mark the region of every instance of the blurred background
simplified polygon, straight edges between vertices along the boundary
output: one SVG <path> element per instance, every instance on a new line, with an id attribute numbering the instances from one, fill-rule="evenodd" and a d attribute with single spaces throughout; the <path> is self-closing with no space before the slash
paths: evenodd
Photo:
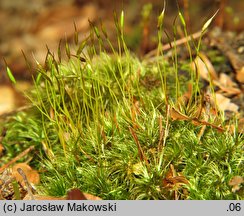
<path id="1" fill-rule="evenodd" d="M 111 0 L 0 0 L 0 24 L 1 28 L 0 37 L 0 115 L 24 104 L 23 98 L 19 92 L 29 87 L 31 78 L 35 71 L 35 60 L 43 64 L 47 51 L 47 47 L 52 51 L 56 52 L 60 39 L 67 39 L 71 44 L 73 41 L 74 23 L 75 21 L 80 40 L 89 34 L 90 28 L 88 20 L 97 25 L 103 24 L 112 42 L 116 42 L 116 32 L 114 22 L 114 11 L 119 15 L 123 8 L 125 15 L 125 30 L 126 40 L 129 48 L 141 56 L 154 49 L 157 42 L 156 34 L 157 30 L 157 18 L 163 8 L 164 0 L 117 0 L 119 1 Z M 227 31 L 242 32 L 244 28 L 244 0 L 178 0 L 167 0 L 165 20 L 165 28 L 170 36 L 173 31 L 173 25 L 179 23 L 176 19 L 179 7 L 184 14 L 188 27 L 189 34 L 199 31 L 204 23 L 219 9 L 220 10 L 214 22 L 214 26 L 219 26 L 222 30 Z M 15 77 L 18 81 L 16 86 L 11 85 L 6 73 L 5 61 L 11 69 Z M 28 70 L 25 60 L 23 56 L 23 51 L 28 61 L 33 64 L 32 70 Z M 183 37 L 181 28 L 177 28 L 177 37 Z"/>

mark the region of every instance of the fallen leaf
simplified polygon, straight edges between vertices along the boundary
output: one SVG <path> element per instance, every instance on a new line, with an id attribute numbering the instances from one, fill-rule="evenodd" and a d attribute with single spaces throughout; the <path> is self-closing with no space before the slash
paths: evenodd
<path id="1" fill-rule="evenodd" d="M 24 187 L 25 185 L 23 177 L 19 174 L 18 169 L 19 168 L 21 168 L 25 174 L 28 182 L 35 185 L 39 183 L 40 182 L 40 178 L 38 173 L 37 171 L 32 169 L 30 166 L 25 163 L 17 163 L 19 164 L 15 164 L 12 169 L 12 176 L 15 177 L 18 182 Z"/>
<path id="2" fill-rule="evenodd" d="M 219 81 L 223 86 L 228 87 L 237 87 L 237 84 L 234 82 L 232 80 L 227 74 L 223 73 L 221 73 L 219 77 Z"/>
<path id="3" fill-rule="evenodd" d="M 67 196 L 57 197 L 53 196 L 39 195 L 37 194 L 33 195 L 34 200 L 102 200 L 101 198 L 87 193 L 82 192 L 78 189 L 70 189 L 72 190 L 68 191 Z M 23 200 L 33 200 L 31 196 L 28 193 L 24 198 Z"/>
<path id="4" fill-rule="evenodd" d="M 34 200 L 66 200 L 66 198 L 64 197 L 57 197 L 51 196 L 39 195 L 37 194 L 33 195 L 33 199 L 28 193 L 23 199 L 24 200 L 33 200 L 34 197 Z"/>
<path id="5" fill-rule="evenodd" d="M 241 94 L 241 90 L 240 90 L 235 82 L 233 82 L 229 76 L 223 73 L 221 73 L 218 81 L 214 81 L 214 84 L 219 87 L 222 92 L 226 94 L 225 95 L 229 96 Z"/>
<path id="6" fill-rule="evenodd" d="M 237 95 L 241 94 L 241 90 L 237 88 L 229 87 L 228 88 L 226 87 L 220 86 L 222 85 L 217 85 L 215 81 L 214 83 L 221 89 L 217 92 L 221 93 L 226 96 L 230 96 Z"/>
<path id="7" fill-rule="evenodd" d="M 216 98 L 216 103 L 218 106 L 219 110 L 224 111 L 222 112 L 227 111 L 231 111 L 237 113 L 239 108 L 236 104 L 232 103 L 230 99 L 222 95 L 222 94 L 217 93 L 215 94 Z"/>
<path id="8" fill-rule="evenodd" d="M 83 191 L 83 194 L 87 200 L 103 200 L 99 197 L 95 196 L 91 194 L 85 193 Z"/>
<path id="9" fill-rule="evenodd" d="M 240 83 L 244 83 L 244 66 L 239 70 L 237 71 L 236 78 Z"/>
<path id="10" fill-rule="evenodd" d="M 209 82 L 211 81 L 223 91 L 229 95 L 236 95 L 241 93 L 241 91 L 237 86 L 237 84 L 232 81 L 230 77 L 225 74 L 221 73 L 219 78 L 212 64 L 208 58 L 204 53 L 200 53 L 199 56 L 196 57 L 192 65 L 192 69 L 198 73 L 203 79 Z M 243 76 L 244 72 L 244 67 L 242 72 L 242 70 L 237 74 L 239 79 L 243 79 L 244 80 Z"/>
<path id="11" fill-rule="evenodd" d="M 208 58 L 204 53 L 199 53 L 199 54 L 195 59 L 192 65 L 192 69 L 198 73 L 202 78 L 209 82 L 210 81 L 209 78 L 211 78 L 211 80 L 218 80 L 218 76 L 212 64 Z"/>
<path id="12" fill-rule="evenodd" d="M 236 192 L 236 191 L 240 190 L 242 182 L 243 184 L 244 182 L 244 181 L 243 177 L 239 176 L 234 176 L 229 182 L 229 186 L 232 186 L 232 192 Z"/>
<path id="13" fill-rule="evenodd" d="M 195 118 L 191 118 L 183 114 L 178 111 L 176 111 L 172 106 L 170 110 L 170 115 L 173 121 L 174 120 L 184 120 L 191 121 L 191 123 L 198 126 L 201 125 L 207 125 L 212 127 L 216 129 L 221 132 L 225 131 L 224 130 L 223 128 L 215 125 L 211 123 L 201 120 L 198 119 L 194 117 Z"/>
<path id="14" fill-rule="evenodd" d="M 171 188 L 178 187 L 185 184 L 189 184 L 188 180 L 183 176 L 177 176 L 175 177 L 165 178 L 163 179 L 163 183 L 164 187 Z"/>
<path id="15" fill-rule="evenodd" d="M 170 109 L 170 116 L 172 119 L 173 120 L 189 120 L 191 119 L 187 116 L 179 112 L 172 107 Z"/>
<path id="16" fill-rule="evenodd" d="M 87 200 L 87 199 L 83 193 L 78 189 L 70 189 L 72 190 L 68 191 L 67 196 L 67 200 Z"/>
<path id="17" fill-rule="evenodd" d="M 176 189 L 182 186 L 182 185 L 189 184 L 188 180 L 182 175 L 177 175 L 176 171 L 175 170 L 173 165 L 171 164 L 170 163 L 170 168 L 168 172 L 167 172 L 165 177 L 162 181 L 163 186 L 166 188 L 172 189 Z"/>
<path id="18" fill-rule="evenodd" d="M 0 98 L 0 115 L 4 114 L 4 113 L 12 111 L 15 107 L 16 103 L 16 95 L 14 90 L 11 86 L 5 85 L 1 85 L 0 88 L 0 93 L 1 91 Z"/>

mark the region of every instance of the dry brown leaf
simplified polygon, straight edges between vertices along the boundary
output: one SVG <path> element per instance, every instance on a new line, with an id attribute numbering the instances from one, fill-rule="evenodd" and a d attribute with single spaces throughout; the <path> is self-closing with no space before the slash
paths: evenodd
<path id="1" fill-rule="evenodd" d="M 79 189 L 75 188 L 76 189 L 70 189 L 72 190 L 68 191 L 67 196 L 67 200 L 87 200 L 87 198 L 85 196 Z"/>
<path id="2" fill-rule="evenodd" d="M 211 62 L 205 54 L 201 53 L 198 54 L 200 55 L 196 57 L 192 65 L 192 69 L 196 71 L 202 78 L 209 82 L 210 81 L 209 78 L 211 78 L 211 80 L 218 80 L 218 76 Z"/>
<path id="3" fill-rule="evenodd" d="M 0 88 L 0 93 L 1 91 L 0 98 L 0 115 L 4 114 L 4 113 L 12 111 L 15 108 L 16 100 L 14 89 L 11 86 L 7 85 L 1 85 Z"/>
<path id="4" fill-rule="evenodd" d="M 239 70 L 237 71 L 236 78 L 240 83 L 244 83 L 244 66 Z"/>
<path id="5" fill-rule="evenodd" d="M 239 176 L 235 176 L 229 181 L 229 185 L 232 186 L 239 184 L 244 183 L 244 181 L 243 177 Z"/>
<path id="6" fill-rule="evenodd" d="M 220 88 L 225 94 L 225 95 L 229 95 L 228 96 L 241 94 L 241 90 L 240 90 L 235 82 L 233 82 L 229 76 L 223 73 L 222 74 L 221 72 L 220 77 L 218 81 L 214 81 L 214 84 Z"/>
<path id="7" fill-rule="evenodd" d="M 239 190 L 240 188 L 242 183 L 244 183 L 244 181 L 243 177 L 239 176 L 234 176 L 229 182 L 229 186 L 232 186 L 232 192 L 235 192 Z"/>
<path id="8" fill-rule="evenodd" d="M 189 184 L 188 180 L 182 175 L 178 174 L 178 176 L 175 170 L 173 165 L 171 164 L 170 163 L 170 168 L 168 172 L 167 172 L 165 177 L 162 181 L 163 186 L 166 188 L 173 189 L 173 188 L 177 189 L 177 188 L 181 187 L 181 185 Z"/>
<path id="9" fill-rule="evenodd" d="M 172 188 L 176 186 L 179 186 L 185 184 L 189 184 L 188 180 L 183 176 L 174 176 L 176 177 L 172 177 L 163 179 L 163 185 L 166 187 Z"/>
<path id="10" fill-rule="evenodd" d="M 230 99 L 222 95 L 222 94 L 217 93 L 215 94 L 216 98 L 216 103 L 219 109 L 219 110 L 224 111 L 231 111 L 237 113 L 239 108 L 236 104 L 232 103 Z"/>
<path id="11" fill-rule="evenodd" d="M 223 128 L 215 125 L 211 123 L 207 122 L 203 120 L 200 120 L 196 118 L 191 118 L 183 114 L 171 107 L 170 111 L 170 115 L 173 121 L 174 120 L 186 120 L 191 121 L 191 123 L 198 126 L 201 125 L 207 125 L 212 127 L 216 129 L 220 132 L 223 132 L 224 130 Z"/>
<path id="12" fill-rule="evenodd" d="M 227 74 L 223 73 L 221 73 L 219 77 L 219 82 L 225 87 L 237 87 L 237 84 L 234 82 L 232 80 Z"/>
<path id="13" fill-rule="evenodd" d="M 37 184 L 40 182 L 40 178 L 38 173 L 37 171 L 32 169 L 30 166 L 25 163 L 17 163 L 19 164 L 15 164 L 12 169 L 12 176 L 15 177 L 18 182 L 24 187 L 25 185 L 23 177 L 19 174 L 18 169 L 19 168 L 21 168 L 25 174 L 29 183 L 36 185 Z"/>
<path id="14" fill-rule="evenodd" d="M 230 77 L 225 74 L 221 73 L 219 78 L 212 64 L 206 55 L 202 53 L 200 53 L 195 59 L 193 64 L 192 65 L 193 70 L 197 71 L 203 79 L 209 82 L 210 82 L 210 78 L 216 86 L 217 86 L 224 92 L 228 95 L 236 95 L 241 93 L 241 90 L 238 88 L 236 83 L 232 81 Z M 244 66 L 237 74 L 238 78 L 237 78 L 239 82 L 244 81 Z"/>
<path id="15" fill-rule="evenodd" d="M 226 96 L 230 96 L 237 95 L 241 94 L 241 90 L 238 88 L 228 87 L 224 87 L 220 85 L 218 85 L 215 81 L 216 86 L 217 86 L 221 89 L 217 92 L 221 93 Z"/>
<path id="16" fill-rule="evenodd" d="M 64 197 L 59 197 L 49 196 L 34 194 L 36 195 L 33 195 L 34 200 L 66 200 L 66 198 Z M 31 196 L 28 194 L 22 199 L 25 200 L 33 200 Z"/>
<path id="17" fill-rule="evenodd" d="M 172 107 L 170 109 L 170 116 L 172 119 L 173 120 L 189 120 L 191 119 L 187 116 L 179 112 Z"/>
<path id="18" fill-rule="evenodd" d="M 71 189 L 67 194 L 67 196 L 59 197 L 51 196 L 39 195 L 37 194 L 33 195 L 34 200 L 102 200 L 101 198 L 87 193 L 82 192 L 78 189 Z M 24 198 L 23 200 L 33 200 L 31 196 L 28 193 Z"/>
<path id="19" fill-rule="evenodd" d="M 87 200 L 103 200 L 99 197 L 95 196 L 91 194 L 85 193 L 83 191 L 83 194 Z"/>

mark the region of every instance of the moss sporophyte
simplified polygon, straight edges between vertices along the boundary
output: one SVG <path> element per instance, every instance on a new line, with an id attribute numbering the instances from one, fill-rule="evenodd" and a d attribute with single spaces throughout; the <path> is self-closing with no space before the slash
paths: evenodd
<path id="1" fill-rule="evenodd" d="M 193 41 L 187 39 L 187 48 L 190 56 L 188 61 L 177 58 L 177 46 L 173 47 L 172 61 L 168 60 L 162 49 L 164 42 L 162 38 L 163 31 L 164 10 L 158 20 L 158 43 L 157 54 L 151 58 L 140 59 L 127 48 L 123 29 L 125 25 L 123 11 L 119 21 L 115 20 L 118 37 L 118 42 L 117 46 L 112 45 L 105 31 L 93 25 L 91 33 L 83 42 L 78 42 L 76 37 L 77 48 L 73 50 L 67 42 L 65 48 L 67 57 L 57 60 L 52 53 L 48 52 L 44 66 L 39 65 L 33 88 L 27 95 L 32 105 L 31 109 L 16 114 L 12 119 L 6 123 L 7 132 L 2 142 L 8 152 L 7 156 L 3 156 L 3 161 L 31 146 L 35 146 L 32 159 L 33 166 L 40 171 L 41 183 L 37 188 L 37 193 L 42 193 L 54 196 L 64 196 L 70 188 L 76 188 L 105 199 L 243 199 L 243 189 L 233 192 L 228 183 L 234 176 L 241 176 L 243 172 L 243 136 L 236 131 L 232 133 L 224 129 L 225 120 L 218 110 L 213 114 L 204 107 L 206 103 L 202 103 L 201 81 L 197 79 L 196 72 L 189 66 L 193 61 L 193 47 L 198 50 L 194 53 L 199 53 L 200 46 L 192 46 Z M 178 13 L 186 36 L 188 38 L 183 16 Z M 10 79 L 14 82 L 9 69 L 7 69 Z M 203 26 L 203 34 L 209 23 Z M 186 100 L 180 102 L 183 95 Z M 179 76 L 181 70 L 185 75 Z"/>

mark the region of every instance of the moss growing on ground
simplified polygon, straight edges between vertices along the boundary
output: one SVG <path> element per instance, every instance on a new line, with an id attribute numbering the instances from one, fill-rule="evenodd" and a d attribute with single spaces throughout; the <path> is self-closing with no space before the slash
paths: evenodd
<path id="1" fill-rule="evenodd" d="M 25 112 L 20 112 L 5 125 L 7 132 L 3 142 L 7 152 L 0 165 L 6 163 L 9 158 L 30 146 L 34 145 L 35 149 L 31 163 L 41 173 L 41 184 L 37 187 L 37 192 L 57 196 L 63 196 L 71 188 L 77 188 L 105 199 L 243 199 L 243 189 L 233 192 L 228 183 L 235 176 L 242 176 L 244 171 L 243 162 L 243 136 L 236 131 L 231 133 L 227 130 L 221 131 L 212 126 L 217 122 L 219 127 L 225 128 L 225 120 L 221 114 L 208 119 L 209 125 L 199 123 L 203 116 L 198 116 L 198 124 L 193 124 L 191 120 L 196 118 L 196 113 L 199 106 L 201 84 L 195 78 L 192 69 L 188 66 L 190 62 L 178 62 L 174 56 L 174 64 L 170 64 L 164 57 L 160 50 L 160 41 L 158 54 L 153 61 L 139 59 L 127 50 L 123 37 L 123 16 L 119 26 L 117 22 L 118 34 L 118 51 L 111 46 L 111 53 L 107 53 L 103 48 L 105 42 L 111 45 L 106 37 L 95 27 L 89 39 L 92 43 L 86 46 L 82 43 L 77 43 L 77 51 L 72 53 L 67 43 L 66 50 L 68 60 L 56 59 L 53 54 L 48 53 L 44 67 L 39 65 L 38 74 L 34 81 L 34 89 L 28 95 L 33 107 Z M 178 98 L 186 92 L 189 83 L 194 87 L 188 104 L 178 106 Z M 190 117 L 187 121 L 174 120 L 171 110 L 178 108 L 185 115 Z M 179 68 L 185 68 L 186 76 L 178 76 Z"/>

